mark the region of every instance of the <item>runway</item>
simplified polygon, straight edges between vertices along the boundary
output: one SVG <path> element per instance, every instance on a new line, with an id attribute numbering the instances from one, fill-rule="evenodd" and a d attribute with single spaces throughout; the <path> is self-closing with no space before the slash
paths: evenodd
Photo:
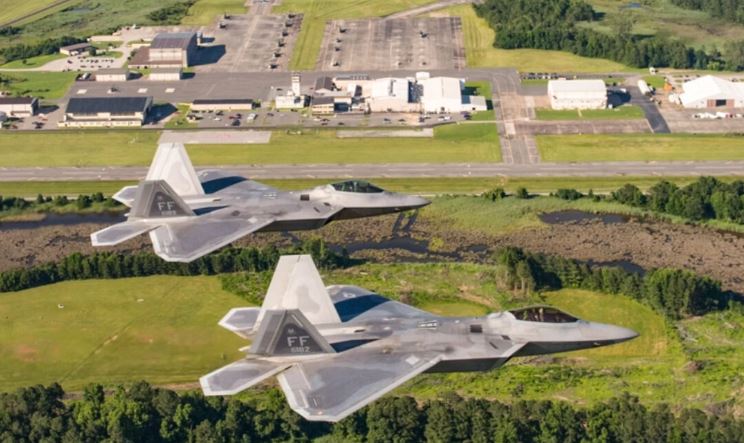
<path id="1" fill-rule="evenodd" d="M 629 176 L 665 176 L 744 175 L 744 161 L 712 161 L 708 162 L 617 162 L 561 164 L 551 163 L 527 164 L 484 163 L 422 164 L 314 164 L 292 165 L 287 164 L 265 165 L 231 165 L 199 166 L 198 170 L 215 168 L 227 170 L 255 179 L 340 178 L 387 178 L 478 177 L 606 177 Z M 0 168 L 0 181 L 86 181 L 109 180 L 137 180 L 145 178 L 147 167 L 74 167 L 40 168 Z"/>

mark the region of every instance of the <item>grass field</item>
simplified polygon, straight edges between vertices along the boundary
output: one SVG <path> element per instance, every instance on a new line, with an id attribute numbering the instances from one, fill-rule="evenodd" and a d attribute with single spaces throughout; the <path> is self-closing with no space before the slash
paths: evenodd
<path id="1" fill-rule="evenodd" d="M 55 60 L 61 59 L 66 57 L 65 55 L 58 53 L 54 53 L 56 54 L 43 55 L 22 60 L 18 60 L 4 64 L 5 65 L 0 65 L 0 69 L 31 69 L 43 66 L 48 63 Z"/>
<path id="2" fill-rule="evenodd" d="M 640 107 L 630 105 L 626 105 L 612 109 L 574 110 L 556 110 L 544 108 L 540 108 L 536 109 L 536 115 L 538 120 L 612 120 L 635 119 L 641 119 L 645 118 L 643 111 Z"/>
<path id="3" fill-rule="evenodd" d="M 454 16 L 460 16 L 462 21 L 467 63 L 469 67 L 512 67 L 523 72 L 535 71 L 544 72 L 616 72 L 632 70 L 631 68 L 609 60 L 580 57 L 567 52 L 526 49 L 506 50 L 493 47 L 495 34 L 485 21 L 476 15 L 471 5 L 461 5 L 447 8 L 445 13 Z M 441 15 L 442 11 L 434 13 Z"/>
<path id="4" fill-rule="evenodd" d="M 290 62 L 290 70 L 310 70 L 314 69 L 320 50 L 326 22 L 330 20 L 380 17 L 422 5 L 435 2 L 437 0 L 398 0 L 393 2 L 384 0 L 356 0 L 352 1 L 340 0 L 283 0 L 280 5 L 273 8 L 273 12 L 280 13 L 296 12 L 304 14 L 301 29 Z"/>
<path id="5" fill-rule="evenodd" d="M 69 282 L 0 296 L 0 331 L 0 347 L 5 357 L 0 369 L 0 389 L 7 390 L 18 386 L 59 381 L 68 389 L 77 389 L 90 382 L 115 383 L 145 378 L 155 383 L 195 382 L 199 376 L 239 358 L 238 348 L 246 343 L 218 326 L 217 321 L 232 307 L 245 305 L 244 301 L 221 290 L 219 282 L 216 278 L 163 276 L 105 282 L 97 281 Z"/>
<path id="6" fill-rule="evenodd" d="M 525 187 L 532 193 L 548 194 L 562 188 L 572 188 L 587 193 L 590 189 L 597 193 L 606 193 L 616 190 L 628 182 L 646 190 L 662 179 L 682 185 L 695 181 L 698 177 L 639 177 L 627 176 L 623 177 L 590 178 L 584 177 L 527 178 L 511 177 L 485 178 L 374 178 L 370 180 L 375 184 L 391 191 L 430 195 L 435 194 L 478 194 L 496 187 L 502 187 L 508 192 L 514 192 L 521 187 Z M 101 192 L 105 195 L 111 195 L 125 186 L 137 184 L 131 181 L 57 181 L 5 182 L 0 180 L 0 195 L 32 198 L 40 193 L 44 195 L 73 195 Z M 330 179 L 268 179 L 259 181 L 282 190 L 292 190 L 303 189 L 343 180 L 342 178 Z M 744 177 L 719 177 L 722 181 L 740 180 Z"/>
<path id="7" fill-rule="evenodd" d="M 57 99 L 63 97 L 74 81 L 77 74 L 74 72 L 21 72 L 16 73 L 2 72 L 0 76 L 9 80 L 9 83 L 0 83 L 0 90 L 8 91 L 14 95 L 29 95 L 45 99 Z"/>
<path id="8" fill-rule="evenodd" d="M 419 138 L 406 140 L 404 146 L 400 140 L 377 138 L 347 140 L 336 138 L 334 130 L 309 130 L 300 135 L 293 135 L 284 131 L 275 131 L 270 143 L 265 145 L 190 145 L 188 149 L 194 163 L 201 165 L 229 164 L 325 163 L 450 162 L 500 162 L 500 150 L 495 126 L 488 124 L 471 124 L 467 125 L 449 125 L 436 127 L 434 139 Z M 120 131 L 63 131 L 39 133 L 7 134 L 0 138 L 0 166 L 93 166 L 106 165 L 117 166 L 148 165 L 154 153 L 159 135 L 158 131 L 124 130 Z M 21 151 L 17 146 L 25 146 Z"/>
<path id="9" fill-rule="evenodd" d="M 210 25 L 214 23 L 216 19 L 225 13 L 232 14 L 241 14 L 246 12 L 245 0 L 199 0 L 195 5 L 190 8 L 187 15 L 181 22 L 184 25 Z"/>
<path id="10" fill-rule="evenodd" d="M 581 134 L 583 135 L 559 135 L 537 136 L 537 144 L 542 160 L 548 162 L 637 161 L 684 161 L 707 160 L 744 160 L 743 137 L 722 135 L 692 135 L 684 134 L 662 135 L 637 134 L 599 135 Z"/>

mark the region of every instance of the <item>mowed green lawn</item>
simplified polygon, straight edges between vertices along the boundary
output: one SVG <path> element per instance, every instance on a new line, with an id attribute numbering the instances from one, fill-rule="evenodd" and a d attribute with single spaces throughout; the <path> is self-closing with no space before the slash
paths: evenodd
<path id="1" fill-rule="evenodd" d="M 512 67 L 523 72 L 535 71 L 544 72 L 613 72 L 628 71 L 633 69 L 619 63 L 608 60 L 582 57 L 566 52 L 529 49 L 506 50 L 493 47 L 495 33 L 485 20 L 477 16 L 471 5 L 460 5 L 447 8 L 444 13 L 461 17 L 467 63 L 468 67 Z M 443 11 L 438 11 L 433 14 L 441 15 Z"/>
<path id="2" fill-rule="evenodd" d="M 536 109 L 536 115 L 538 120 L 614 120 L 641 119 L 645 118 L 643 111 L 640 107 L 631 105 L 626 105 L 612 109 L 573 110 L 557 110 L 542 108 Z"/>
<path id="3" fill-rule="evenodd" d="M 218 279 L 213 277 L 181 277 L 157 276 L 151 277 L 104 281 L 99 280 L 73 281 L 12 293 L 0 294 L 0 346 L 4 361 L 0 368 L 0 391 L 21 386 L 58 381 L 67 389 L 80 389 L 85 383 L 96 382 L 108 384 L 144 379 L 154 383 L 196 382 L 200 376 L 241 357 L 237 349 L 246 344 L 244 340 L 218 326 L 217 322 L 230 308 L 247 305 L 245 301 L 222 290 Z"/>
<path id="4" fill-rule="evenodd" d="M 600 135 L 582 134 L 580 135 L 551 135 L 537 136 L 537 144 L 542 160 L 546 162 L 586 162 L 609 161 L 684 161 L 707 160 L 744 160 L 744 137 L 732 135 L 646 134 L 632 134 Z"/>
<path id="5" fill-rule="evenodd" d="M 274 13 L 303 13 L 302 27 L 296 42 L 290 63 L 290 68 L 294 70 L 312 70 L 316 65 L 327 21 L 338 19 L 347 19 L 380 17 L 426 4 L 435 2 L 437 0 L 399 0 L 393 1 L 383 0 L 283 0 L 279 5 L 273 8 Z"/>
<path id="6" fill-rule="evenodd" d="M 56 53 L 52 54 L 38 56 L 22 60 L 17 60 L 1 65 L 0 68 L 5 69 L 30 69 L 40 67 L 52 61 L 67 57 L 64 54 Z"/>
<path id="7" fill-rule="evenodd" d="M 58 99 L 64 96 L 76 78 L 77 73 L 73 72 L 3 72 L 2 76 L 10 80 L 10 83 L 1 85 L 0 88 L 9 92 L 14 95 L 29 95 L 45 99 Z"/>
<path id="8" fill-rule="evenodd" d="M 198 165 L 254 164 L 353 163 L 457 162 L 499 162 L 501 157 L 496 127 L 491 124 L 444 125 L 436 128 L 434 138 L 399 139 L 395 138 L 369 138 L 339 139 L 333 130 L 305 130 L 302 135 L 294 135 L 284 131 L 274 131 L 270 144 L 260 145 L 189 145 L 188 150 L 193 162 Z M 121 166 L 148 165 L 154 154 L 160 133 L 156 131 L 138 130 L 104 131 L 75 131 L 65 131 L 4 134 L 0 139 L 0 166 L 17 167 L 50 166 Z"/>
<path id="9" fill-rule="evenodd" d="M 198 0 L 195 5 L 190 8 L 187 15 L 180 23 L 184 25 L 209 25 L 214 23 L 216 19 L 226 13 L 231 14 L 242 14 L 246 13 L 245 0 Z"/>

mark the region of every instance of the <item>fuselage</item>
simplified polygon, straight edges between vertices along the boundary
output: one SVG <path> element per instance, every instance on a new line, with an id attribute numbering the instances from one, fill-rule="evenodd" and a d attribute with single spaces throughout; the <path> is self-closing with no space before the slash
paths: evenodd
<path id="1" fill-rule="evenodd" d="M 617 326 L 581 320 L 550 307 L 540 306 L 490 314 L 483 317 L 452 317 L 436 316 L 375 294 L 364 293 L 362 289 L 352 286 L 332 286 L 327 289 L 341 318 L 342 323 L 316 325 L 318 330 L 339 354 L 360 347 L 381 350 L 385 352 L 436 351 L 445 357 L 426 372 L 484 371 L 501 366 L 512 357 L 557 353 L 605 346 L 629 340 L 637 336 L 634 331 Z M 328 354 L 316 356 L 284 356 L 272 358 L 277 361 L 306 360 L 310 358 L 329 358 Z M 374 316 L 365 314 L 374 311 Z"/>

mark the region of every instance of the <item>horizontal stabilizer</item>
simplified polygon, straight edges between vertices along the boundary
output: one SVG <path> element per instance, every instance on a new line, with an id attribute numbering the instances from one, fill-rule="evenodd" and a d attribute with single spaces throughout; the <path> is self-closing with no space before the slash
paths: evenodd
<path id="1" fill-rule="evenodd" d="M 136 197 L 138 186 L 126 186 L 112 196 L 113 199 L 129 207 L 133 205 Z"/>
<path id="2" fill-rule="evenodd" d="M 228 330 L 246 338 L 253 330 L 261 308 L 251 307 L 247 307 L 245 308 L 233 308 L 220 320 L 219 325 Z"/>
<path id="3" fill-rule="evenodd" d="M 159 224 L 143 222 L 122 222 L 98 231 L 91 234 L 92 246 L 112 246 L 118 244 L 156 228 Z"/>
<path id="4" fill-rule="evenodd" d="M 231 395 L 236 394 L 278 373 L 290 366 L 292 363 L 279 363 L 269 362 L 262 360 L 240 360 L 216 370 L 200 378 L 200 384 L 205 395 Z"/>

